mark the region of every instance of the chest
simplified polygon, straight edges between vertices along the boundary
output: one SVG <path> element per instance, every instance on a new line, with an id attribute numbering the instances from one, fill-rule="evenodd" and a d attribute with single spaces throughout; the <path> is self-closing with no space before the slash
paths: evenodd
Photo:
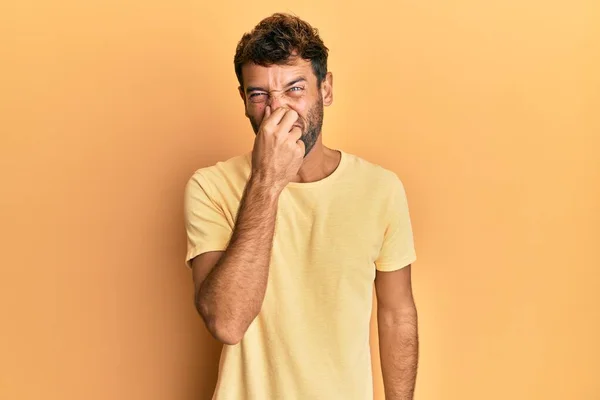
<path id="1" fill-rule="evenodd" d="M 353 284 L 372 284 L 375 274 L 374 262 L 378 256 L 383 242 L 385 227 L 381 218 L 382 210 L 372 202 L 359 196 L 352 198 L 345 196 L 323 199 L 282 197 L 278 211 L 273 246 L 271 267 L 275 277 L 292 280 L 298 283 L 304 283 L 310 287 L 335 286 L 348 283 Z"/>

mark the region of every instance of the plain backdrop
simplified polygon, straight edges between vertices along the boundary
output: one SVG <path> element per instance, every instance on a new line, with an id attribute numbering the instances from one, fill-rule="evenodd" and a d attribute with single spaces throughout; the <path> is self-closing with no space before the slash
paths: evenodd
<path id="1" fill-rule="evenodd" d="M 17 0 L 0 5 L 0 398 L 10 400 L 171 400 L 210 399 L 216 378 L 220 345 L 209 336 L 194 308 L 191 275 L 184 265 L 185 241 L 182 211 L 183 186 L 194 170 L 252 149 L 254 137 L 238 94 L 232 59 L 238 39 L 261 19 L 276 11 L 293 12 L 317 27 L 330 51 L 329 69 L 334 73 L 334 104 L 325 111 L 324 142 L 396 171 L 406 186 L 419 260 L 413 266 L 414 291 L 420 318 L 421 359 L 416 395 L 417 400 L 600 400 L 600 28 L 599 4 L 596 0 L 390 1 L 272 1 L 133 0 L 129 1 Z M 376 399 L 384 399 L 373 320 L 373 356 Z"/>

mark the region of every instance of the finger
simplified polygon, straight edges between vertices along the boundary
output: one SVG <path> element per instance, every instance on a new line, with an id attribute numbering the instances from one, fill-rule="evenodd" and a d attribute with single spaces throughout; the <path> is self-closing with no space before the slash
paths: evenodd
<path id="1" fill-rule="evenodd" d="M 282 130 L 283 130 L 287 133 L 291 130 L 293 125 L 297 122 L 299 116 L 297 112 L 293 110 L 289 109 L 285 114 L 279 123 L 280 126 Z"/>
<path id="2" fill-rule="evenodd" d="M 296 145 L 297 143 L 299 153 L 304 157 L 306 149 L 305 144 L 302 140 L 297 140 Z"/>
<path id="3" fill-rule="evenodd" d="M 293 141 L 294 142 L 298 141 L 302 136 L 302 132 L 301 128 L 297 127 L 293 127 L 289 133 L 289 140 Z"/>
<path id="4" fill-rule="evenodd" d="M 271 107 L 268 105 L 267 104 L 261 123 L 261 128 L 265 126 L 269 120 L 269 118 L 272 113 L 271 111 Z"/>
<path id="5" fill-rule="evenodd" d="M 281 107 L 274 110 L 271 114 L 270 112 L 269 124 L 275 125 L 279 124 L 281 120 L 289 109 L 287 108 Z"/>

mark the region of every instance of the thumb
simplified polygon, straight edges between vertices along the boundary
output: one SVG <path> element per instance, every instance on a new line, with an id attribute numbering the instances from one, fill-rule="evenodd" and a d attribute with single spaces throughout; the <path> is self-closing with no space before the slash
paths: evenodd
<path id="1" fill-rule="evenodd" d="M 306 156 L 305 155 L 305 152 L 306 148 L 305 144 L 303 140 L 298 139 L 296 142 L 297 146 L 298 152 L 301 153 L 302 157 Z"/>

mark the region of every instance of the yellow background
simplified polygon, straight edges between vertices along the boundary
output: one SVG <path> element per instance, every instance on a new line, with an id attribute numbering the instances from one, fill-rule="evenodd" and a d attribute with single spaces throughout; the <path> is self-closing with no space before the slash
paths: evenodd
<path id="1" fill-rule="evenodd" d="M 236 41 L 260 19 L 276 11 L 294 12 L 317 27 L 330 50 L 330 69 L 334 74 L 334 104 L 325 113 L 324 143 L 332 148 L 340 148 L 392 169 L 402 177 L 409 199 L 419 260 L 414 267 L 414 291 L 420 315 L 421 358 L 416 400 L 600 399 L 600 122 L 600 22 L 598 1 L 449 1 L 249 2 L 155 1 L 23 1 L 4 2 L 0 7 L 0 174 L 0 270 L 0 399 L 145 399 L 209 399 L 216 379 L 219 346 L 208 335 L 194 309 L 190 275 L 183 263 L 185 247 L 182 213 L 183 185 L 194 170 L 251 149 L 253 136 L 238 96 L 232 62 Z M 384 399 L 375 350 L 376 399 Z"/>

